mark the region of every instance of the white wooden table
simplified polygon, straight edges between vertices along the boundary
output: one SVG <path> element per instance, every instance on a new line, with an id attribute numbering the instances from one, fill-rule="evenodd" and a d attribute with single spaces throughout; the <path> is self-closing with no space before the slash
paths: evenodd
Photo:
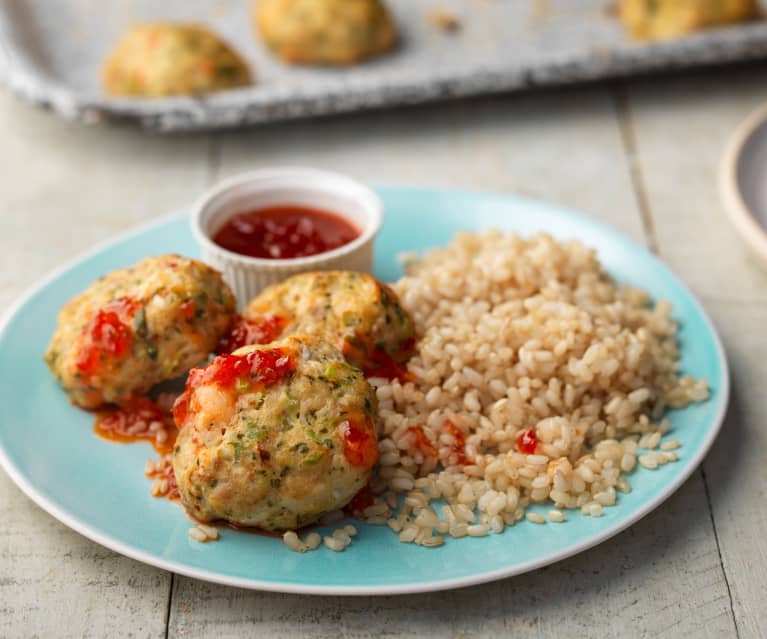
<path id="1" fill-rule="evenodd" d="M 563 204 L 605 221 L 651 247 L 683 277 L 703 301 L 722 333 L 733 371 L 733 399 L 723 432 L 703 465 L 674 497 L 637 525 L 593 550 L 545 569 L 489 585 L 429 595 L 379 598 L 304 597 L 237 590 L 178 577 L 121 557 L 72 532 L 34 505 L 0 472 L 0 637 L 465 637 L 767 637 L 767 401 L 767 276 L 749 260 L 724 215 L 714 181 L 723 146 L 734 125 L 767 97 L 767 64 L 720 70 L 295 123 L 210 135 L 159 138 L 128 128 L 85 128 L 63 122 L 0 93 L 0 309 L 47 271 L 96 242 L 147 219 L 184 207 L 217 178 L 249 168 L 280 164 L 302 164 L 339 170 L 373 183 L 446 185 L 519 193 Z"/>

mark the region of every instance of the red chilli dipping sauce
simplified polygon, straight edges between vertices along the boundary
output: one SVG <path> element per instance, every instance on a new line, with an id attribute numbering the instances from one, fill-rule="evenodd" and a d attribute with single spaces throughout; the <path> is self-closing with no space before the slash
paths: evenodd
<path id="1" fill-rule="evenodd" d="M 349 243 L 361 235 L 361 231 L 350 220 L 336 213 L 295 205 L 286 205 L 248 211 L 234 215 L 213 236 L 213 241 L 224 249 L 246 256 L 267 259 L 286 259 L 312 256 L 333 250 Z"/>

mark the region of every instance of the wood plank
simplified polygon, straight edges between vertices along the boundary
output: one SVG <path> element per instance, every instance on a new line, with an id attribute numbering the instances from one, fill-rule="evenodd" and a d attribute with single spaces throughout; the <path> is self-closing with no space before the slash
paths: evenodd
<path id="1" fill-rule="evenodd" d="M 733 394 L 729 414 L 720 436 L 704 464 L 717 535 L 740 637 L 762 637 L 767 624 L 767 540 L 764 534 L 767 523 L 763 500 L 767 487 L 767 467 L 764 463 L 764 452 L 767 448 L 767 411 L 763 390 L 767 384 L 767 340 L 763 337 L 767 310 L 767 275 L 754 264 L 727 219 L 716 188 L 716 173 L 724 147 L 734 127 L 754 108 L 767 98 L 767 87 L 764 83 L 764 65 L 636 84 L 629 91 L 632 118 L 638 140 L 638 154 L 660 254 L 699 294 L 722 334 L 732 370 Z"/>
<path id="2" fill-rule="evenodd" d="M 488 585 L 458 591 L 412 596 L 376 598 L 304 597 L 226 589 L 184 578 L 177 578 L 170 618 L 170 636 L 236 637 L 246 635 L 293 637 L 440 637 L 451 636 L 492 637 L 507 634 L 530 637 L 591 636 L 599 629 L 600 636 L 734 636 L 731 612 L 702 482 L 698 473 L 660 510 L 617 538 L 582 555 L 540 571 Z M 306 164 L 342 171 L 376 183 L 430 184 L 520 192 L 580 209 L 642 240 L 643 233 L 613 102 L 605 89 L 579 89 L 509 98 L 494 98 L 385 113 L 281 125 L 219 136 L 222 176 L 263 165 Z"/>
<path id="3" fill-rule="evenodd" d="M 246 132 L 239 131 L 219 136 L 221 176 L 264 166 L 303 165 L 341 171 L 369 183 L 451 187 L 510 192 L 559 203 L 606 222 L 639 240 L 642 236 L 642 226 L 631 192 L 631 183 L 623 160 L 620 136 L 614 125 L 614 107 L 605 91 L 571 89 L 537 95 L 480 99 L 440 105 L 274 125 Z"/>
<path id="4" fill-rule="evenodd" d="M 2 198 L 0 202 L 0 234 L 4 249 L 0 254 L 0 308 L 4 307 L 24 288 L 50 270 L 98 242 L 145 221 L 188 206 L 211 179 L 208 168 L 209 144 L 208 138 L 197 136 L 158 137 L 127 127 L 90 128 L 63 121 L 46 112 L 32 108 L 0 92 L 0 130 L 3 136 L 0 148 L 0 169 L 2 173 Z"/>
<path id="5" fill-rule="evenodd" d="M 307 597 L 225 588 L 177 576 L 168 636 L 212 636 L 223 639 L 247 636 L 316 639 L 395 637 L 433 639 L 448 637 L 489 637 L 508 636 L 538 638 L 598 635 L 607 639 L 629 637 L 733 637 L 727 594 L 722 582 L 720 563 L 711 539 L 710 522 L 700 481 L 695 479 L 687 483 L 667 504 L 626 532 L 596 548 L 542 570 L 487 585 L 439 593 L 390 597 Z"/>
<path id="6" fill-rule="evenodd" d="M 37 277 L 95 243 L 145 220 L 187 204 L 208 181 L 206 138 L 152 138 L 128 128 L 92 129 L 71 125 L 0 93 L 0 182 L 2 186 L 0 209 L 0 311 Z M 73 532 L 35 506 L 0 472 L 0 599 L 0 637 L 163 637 L 171 575 L 115 554 Z"/>
<path id="7" fill-rule="evenodd" d="M 0 473 L 0 516 L 4 522 L 0 537 L 0 634 L 2 638 L 58 637 L 164 637 L 166 610 L 170 584 L 169 574 L 118 555 L 84 538 L 46 514 L 21 493 L 4 473 Z"/>

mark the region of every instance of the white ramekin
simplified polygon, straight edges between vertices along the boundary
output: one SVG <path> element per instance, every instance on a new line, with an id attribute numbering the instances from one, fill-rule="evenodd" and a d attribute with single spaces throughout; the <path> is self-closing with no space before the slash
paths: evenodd
<path id="1" fill-rule="evenodd" d="M 194 207 L 191 222 L 192 231 L 201 248 L 203 261 L 220 270 L 228 284 L 232 287 L 241 308 L 267 286 L 298 272 L 321 270 L 346 270 L 372 272 L 373 242 L 382 225 L 383 217 L 383 205 L 379 197 L 369 188 L 346 176 L 314 169 L 286 167 L 252 171 L 226 180 L 208 191 Z M 297 205 L 335 212 L 349 219 L 361 230 L 360 236 L 351 242 L 334 250 L 313 256 L 279 260 L 248 257 L 226 250 L 213 242 L 212 237 L 232 215 L 246 211 L 281 205 Z"/>

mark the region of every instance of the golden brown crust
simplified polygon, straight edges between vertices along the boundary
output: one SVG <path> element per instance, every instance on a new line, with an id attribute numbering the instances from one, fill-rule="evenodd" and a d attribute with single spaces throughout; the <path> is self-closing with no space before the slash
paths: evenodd
<path id="1" fill-rule="evenodd" d="M 365 59 L 385 53 L 395 46 L 397 39 L 397 30 L 390 13 L 380 0 L 256 0 L 253 8 L 255 27 L 265 43 L 274 53 L 287 62 L 297 64 L 351 65 Z"/>
<path id="2" fill-rule="evenodd" d="M 377 457 L 374 420 L 376 408 L 375 394 L 360 371 L 347 364 L 338 350 L 314 337 L 293 336 L 265 345 L 249 346 L 213 361 L 206 370 L 220 365 L 226 359 L 261 352 L 275 352 L 292 360 L 290 372 L 264 387 L 246 376 L 228 384 L 212 380 L 189 390 L 189 409 L 184 414 L 174 452 L 173 465 L 183 503 L 191 515 L 203 521 L 225 520 L 241 526 L 254 526 L 270 530 L 295 529 L 314 522 L 325 513 L 343 507 L 369 480 L 372 465 Z M 364 464 L 347 451 L 344 432 L 351 421 L 372 447 Z"/>
<path id="3" fill-rule="evenodd" d="M 643 40 L 657 40 L 672 39 L 704 28 L 746 21 L 757 17 L 759 8 L 757 0 L 620 0 L 619 17 L 633 38 Z"/>
<path id="4" fill-rule="evenodd" d="M 406 361 L 412 355 L 414 332 L 413 320 L 402 307 L 396 294 L 387 286 L 368 274 L 348 271 L 324 271 L 303 273 L 289 278 L 264 290 L 260 295 L 249 302 L 242 315 L 247 319 L 255 320 L 266 315 L 277 315 L 286 321 L 282 334 L 310 334 L 320 336 L 343 352 L 352 364 L 364 368 L 369 364 L 369 358 L 376 349 L 386 353 L 398 362 Z"/>
<path id="5" fill-rule="evenodd" d="M 74 403 L 85 408 L 95 408 L 107 403 L 120 403 L 147 391 L 155 384 L 180 376 L 205 359 L 229 324 L 236 308 L 234 296 L 217 271 L 199 261 L 174 255 L 145 258 L 132 267 L 112 272 L 93 283 L 87 290 L 70 300 L 61 310 L 57 327 L 45 355 L 49 368 Z M 118 341 L 122 344 L 121 349 L 109 348 Z"/>
<path id="6" fill-rule="evenodd" d="M 207 29 L 194 24 L 150 23 L 133 26 L 116 44 L 105 61 L 102 70 L 103 84 L 106 92 L 112 95 L 153 97 L 191 95 L 223 90 L 252 84 L 251 71 L 238 53 Z"/>

